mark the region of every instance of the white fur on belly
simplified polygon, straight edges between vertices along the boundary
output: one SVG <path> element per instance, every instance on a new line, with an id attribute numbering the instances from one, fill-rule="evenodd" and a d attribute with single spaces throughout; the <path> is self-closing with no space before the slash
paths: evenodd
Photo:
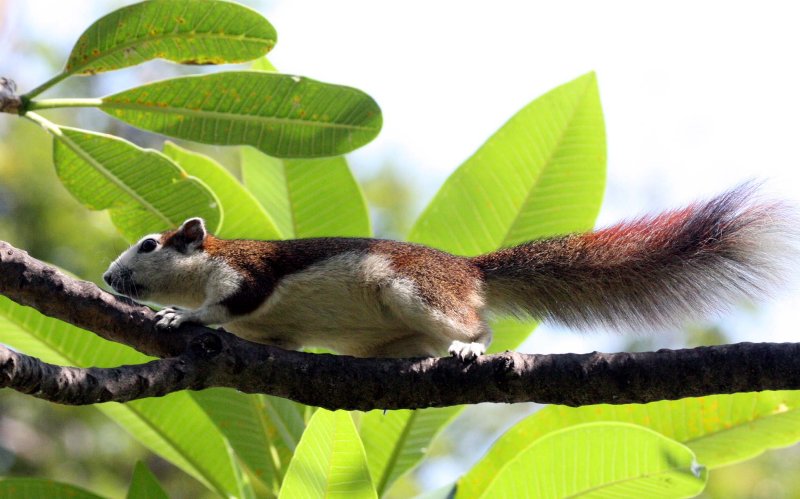
<path id="1" fill-rule="evenodd" d="M 356 355 L 368 352 L 378 345 L 411 335 L 431 332 L 427 318 L 437 314 L 418 296 L 415 283 L 395 271 L 387 257 L 377 254 L 352 252 L 338 255 L 283 278 L 265 303 L 247 317 L 228 324 L 230 330 L 248 339 L 267 342 L 282 341 L 300 346 L 317 346 L 329 348 L 341 353 Z M 443 351 L 449 344 L 448 333 L 443 335 L 435 334 L 433 338 L 441 338 Z M 409 312 L 398 315 L 398 307 Z"/>

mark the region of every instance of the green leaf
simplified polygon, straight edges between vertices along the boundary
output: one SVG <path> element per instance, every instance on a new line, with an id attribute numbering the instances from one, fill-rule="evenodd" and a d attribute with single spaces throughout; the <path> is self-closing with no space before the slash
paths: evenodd
<path id="1" fill-rule="evenodd" d="M 128 67 L 156 58 L 160 58 L 186 64 L 215 64 L 243 62 L 261 57 L 273 48 L 278 36 L 271 24 L 257 12 L 236 3 L 217 0 L 153 0 L 130 5 L 117 10 L 96 21 L 80 36 L 69 57 L 64 73 L 86 75 Z"/>
<path id="2" fill-rule="evenodd" d="M 104 97 L 98 107 L 111 115 L 138 127 L 171 136 L 204 143 L 226 145 L 251 145 L 268 154 L 279 157 L 314 157 L 339 155 L 353 150 L 371 141 L 380 130 L 382 121 L 380 109 L 371 97 L 357 89 L 320 82 L 302 77 L 257 71 L 239 71 L 175 78 L 149 84 Z"/>
<path id="3" fill-rule="evenodd" d="M 412 229 L 409 239 L 461 255 L 473 255 L 529 240 L 555 234 L 585 230 L 591 227 L 599 209 L 604 187 L 605 163 L 605 131 L 595 76 L 591 73 L 555 89 L 529 104 L 516 114 L 448 179 Z M 462 410 L 460 406 L 411 412 L 395 411 L 397 431 L 381 433 L 382 419 L 379 412 L 368 414 L 360 429 L 370 461 L 373 478 L 381 493 L 397 478 L 421 460 L 435 435 Z M 530 333 L 536 325 L 507 319 L 493 322 L 494 340 L 489 352 L 515 349 Z"/>
<path id="4" fill-rule="evenodd" d="M 755 457 L 767 450 L 796 444 L 800 439 L 800 391 L 776 391 L 774 392 L 742 393 L 727 395 L 720 395 L 675 401 L 664 401 L 661 406 L 650 409 L 659 411 L 661 418 L 651 414 L 650 420 L 654 430 L 664 433 L 660 428 L 671 425 L 666 417 L 681 414 L 684 419 L 672 438 L 684 442 L 711 469 L 717 468 Z"/>
<path id="5" fill-rule="evenodd" d="M 347 498 L 376 498 L 377 496 L 371 482 L 363 447 L 350 415 L 344 411 L 333 412 L 319 409 L 313 415 L 303 435 L 289 468 L 280 494 L 281 498 L 306 497 Z"/>
<path id="6" fill-rule="evenodd" d="M 107 403 L 96 406 L 128 431 L 144 445 L 182 469 L 220 495 L 237 495 L 236 464 L 230 460 L 223 436 L 187 392 L 177 392 L 162 398 L 143 399 L 125 404 Z M 108 367 L 147 362 L 149 358 L 124 345 L 104 340 L 91 333 L 60 321 L 42 315 L 34 309 L 21 306 L 0 295 L 0 341 L 27 354 L 38 357 L 47 362 L 64 365 Z"/>
<path id="7" fill-rule="evenodd" d="M 124 404 L 111 403 L 101 404 L 97 407 L 154 452 L 160 455 L 193 476 L 210 489 L 223 496 L 239 496 L 239 484 L 237 478 L 237 465 L 228 452 L 225 438 L 188 392 L 182 391 L 172 393 L 160 399 L 141 399 Z"/>
<path id="8" fill-rule="evenodd" d="M 220 223 L 222 216 L 218 201 L 212 192 L 199 180 L 190 176 L 167 157 L 156 151 L 140 148 L 127 141 L 108 135 L 61 127 L 49 130 L 55 137 L 53 157 L 58 176 L 66 188 L 80 201 L 93 210 L 109 209 L 114 224 L 127 238 L 133 240 L 145 234 L 162 231 L 179 225 L 187 218 L 195 216 L 203 217 L 210 228 L 216 228 Z"/>
<path id="9" fill-rule="evenodd" d="M 300 238 L 334 236 L 367 237 L 371 235 L 370 220 L 363 192 L 353 176 L 345 158 L 340 156 L 330 158 L 283 160 L 268 156 L 255 149 L 247 147 L 242 149 L 242 177 L 245 185 L 273 217 L 285 238 Z"/>
<path id="10" fill-rule="evenodd" d="M 155 476 L 143 462 L 137 461 L 132 478 L 130 487 L 127 494 L 127 499 L 168 499 L 168 496 L 160 484 Z"/>
<path id="11" fill-rule="evenodd" d="M 218 163 L 209 157 L 182 148 L 171 142 L 165 142 L 164 147 L 164 153 L 179 165 L 190 175 L 199 179 L 213 191 L 219 201 L 222 211 L 226 215 L 222 223 L 216 232 L 217 236 L 225 238 L 270 239 L 280 239 L 280 234 L 272 219 L 256 199 L 231 173 Z"/>
<path id="12" fill-rule="evenodd" d="M 592 497 L 691 497 L 700 493 L 705 486 L 707 471 L 698 465 L 690 449 L 647 428 L 625 423 L 588 423 L 549 433 L 528 445 L 502 467 L 479 495 L 458 485 L 456 497 L 484 497 L 488 498 L 521 497 L 554 498 L 579 496 Z"/>
<path id="13" fill-rule="evenodd" d="M 597 405 L 572 408 L 561 406 L 549 406 L 522 421 L 506 432 L 474 468 L 461 479 L 460 487 L 475 496 L 502 466 L 531 442 L 552 431 L 586 422 L 607 421 L 629 422 L 650 428 L 691 448 L 704 465 L 712 469 L 754 457 L 769 449 L 791 445 L 800 441 L 800 391 L 779 391 L 722 395 L 640 404 L 618 405 Z"/>
<path id="14" fill-rule="evenodd" d="M 461 407 L 450 407 L 440 409 L 383 411 L 379 410 L 367 412 L 362 416 L 359 430 L 368 458 L 370 474 L 379 495 L 383 495 L 395 480 L 418 464 L 426 453 L 431 441 L 460 411 Z"/>
<path id="15" fill-rule="evenodd" d="M 286 443 L 279 427 L 280 420 L 274 422 L 266 410 L 260 395 L 248 395 L 229 389 L 215 388 L 193 393 L 193 397 L 205 411 L 228 440 L 236 455 L 244 464 L 251 477 L 261 482 L 262 486 L 276 494 L 278 490 L 291 458 L 297 441 L 291 447 Z"/>
<path id="16" fill-rule="evenodd" d="M 529 336 L 538 325 L 536 321 L 521 320 L 517 318 L 506 318 L 496 318 L 490 321 L 493 332 L 493 337 L 492 342 L 487 350 L 489 354 L 515 350 Z"/>
<path id="17" fill-rule="evenodd" d="M 245 470 L 241 465 L 242 463 L 229 441 L 225 440 L 225 444 L 228 458 L 231 462 L 237 463 L 237 466 L 233 467 L 238 488 L 238 492 L 237 497 L 243 499 L 257 499 L 257 494 L 254 485 L 259 485 L 259 489 L 264 494 L 269 493 L 269 490 L 264 488 L 263 483 L 257 479 L 255 484 L 253 480 L 255 478 L 249 470 Z M 272 496 L 271 492 L 269 495 Z"/>
<path id="18" fill-rule="evenodd" d="M 32 478 L 4 478 L 0 480 L 0 499 L 39 499 L 43 498 L 54 499 L 101 499 L 101 497 L 81 488 L 63 483 L 44 479 Z"/>
<path id="19" fill-rule="evenodd" d="M 306 427 L 304 412 L 308 407 L 284 398 L 266 395 L 262 395 L 262 402 L 265 411 L 270 421 L 275 427 L 282 443 L 293 454 L 299 442 Z"/>
<path id="20" fill-rule="evenodd" d="M 606 150 L 604 125 L 595 75 L 590 73 L 551 91 L 529 104 L 515 115 L 472 156 L 452 174 L 420 217 L 411 232 L 408 239 L 462 255 L 475 255 L 538 238 L 590 229 L 599 210 L 604 188 Z"/>

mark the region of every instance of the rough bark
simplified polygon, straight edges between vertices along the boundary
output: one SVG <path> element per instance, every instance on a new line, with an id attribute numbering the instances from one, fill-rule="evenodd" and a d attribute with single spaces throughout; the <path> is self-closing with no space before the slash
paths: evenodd
<path id="1" fill-rule="evenodd" d="M 110 295 L 88 282 L 76 280 L 0 241 L 0 292 L 14 301 L 93 332 L 106 339 L 123 343 L 160 358 L 145 364 L 112 368 L 80 368 L 56 366 L 0 346 L 0 385 L 62 404 L 88 404 L 106 401 L 122 402 L 187 389 L 197 390 L 217 386 L 231 387 L 247 393 L 267 393 L 330 409 L 391 409 L 433 407 L 484 402 L 538 402 L 574 406 L 602 403 L 638 403 L 722 393 L 788 389 L 800 389 L 800 344 L 749 343 L 643 353 L 530 355 L 513 352 L 485 356 L 466 364 L 452 358 L 400 359 L 365 359 L 287 351 L 246 341 L 224 331 L 186 324 L 170 335 L 156 330 L 153 310 L 126 299 Z"/>

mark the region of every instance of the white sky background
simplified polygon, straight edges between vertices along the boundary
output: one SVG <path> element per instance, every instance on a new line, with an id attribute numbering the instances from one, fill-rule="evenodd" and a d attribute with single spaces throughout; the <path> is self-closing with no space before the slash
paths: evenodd
<path id="1" fill-rule="evenodd" d="M 350 156 L 356 172 L 366 172 L 390 160 L 417 186 L 420 210 L 450 173 L 514 113 L 537 96 L 590 70 L 597 71 L 606 121 L 608 141 L 608 188 L 599 223 L 605 226 L 623 217 L 676 206 L 720 192 L 750 178 L 769 179 L 769 188 L 800 204 L 800 67 L 796 4 L 789 2 L 677 1 L 657 3 L 636 1 L 419 2 L 241 0 L 265 14 L 276 27 L 280 41 L 269 57 L 283 71 L 361 88 L 371 94 L 384 110 L 384 128 L 376 140 Z M 63 59 L 80 33 L 95 19 L 119 3 L 94 0 L 8 0 L 12 23 L 27 36 L 63 40 Z M 733 314 L 723 324 L 741 340 L 796 340 L 794 310 L 800 308 L 800 293 L 783 293 L 754 318 L 749 312 Z M 612 349 L 616 340 L 614 336 L 588 337 L 542 327 L 525 349 L 538 352 Z M 13 53 L 0 47 L 0 65 L 8 71 Z M 30 82 L 15 74 L 21 86 L 38 84 L 45 74 Z"/>

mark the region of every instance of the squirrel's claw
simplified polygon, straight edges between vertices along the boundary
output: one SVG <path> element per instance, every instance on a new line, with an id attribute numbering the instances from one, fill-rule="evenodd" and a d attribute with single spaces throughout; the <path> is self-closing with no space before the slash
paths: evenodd
<path id="1" fill-rule="evenodd" d="M 471 343 L 466 343 L 459 341 L 453 341 L 448 349 L 450 354 L 463 362 L 470 362 L 474 360 L 479 356 L 485 353 L 486 347 L 484 344 L 475 342 Z"/>
<path id="2" fill-rule="evenodd" d="M 160 319 L 156 323 L 156 327 L 167 329 L 177 328 L 179 326 L 188 319 L 188 315 L 186 311 L 170 307 L 163 309 L 156 313 L 156 317 Z"/>

